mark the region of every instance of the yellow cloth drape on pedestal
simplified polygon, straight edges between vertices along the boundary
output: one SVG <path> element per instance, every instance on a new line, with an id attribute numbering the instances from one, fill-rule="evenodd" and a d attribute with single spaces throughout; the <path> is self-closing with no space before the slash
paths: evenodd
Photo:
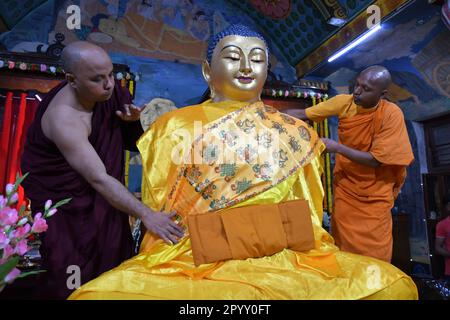
<path id="1" fill-rule="evenodd" d="M 323 164 L 320 155 L 323 145 L 310 162 L 299 168 L 286 179 L 275 186 L 235 205 L 233 207 L 272 203 L 298 199 L 304 199 L 309 201 L 316 245 L 314 249 L 307 252 L 297 252 L 287 249 L 270 256 L 240 260 L 234 260 L 194 266 L 189 236 L 184 237 L 177 245 L 169 246 L 147 232 L 143 241 L 140 254 L 126 261 L 119 266 L 82 286 L 71 295 L 68 299 L 417 299 L 417 290 L 412 280 L 405 274 L 393 266 L 380 260 L 339 251 L 332 238 L 322 227 L 322 208 L 323 192 L 321 177 Z M 248 104 L 239 102 L 212 103 L 208 101 L 200 105 L 183 108 L 166 114 L 159 118 L 137 143 L 143 159 L 143 202 L 154 210 L 164 209 L 171 187 L 175 183 L 178 166 L 171 159 L 172 154 L 187 136 L 179 133 L 181 128 L 192 136 L 197 125 L 194 121 L 201 121 L 203 125 L 220 118 Z"/>

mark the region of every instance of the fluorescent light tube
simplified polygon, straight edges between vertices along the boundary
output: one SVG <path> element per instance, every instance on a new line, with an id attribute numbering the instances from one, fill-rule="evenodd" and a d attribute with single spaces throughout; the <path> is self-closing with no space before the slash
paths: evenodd
<path id="1" fill-rule="evenodd" d="M 358 45 L 369 37 L 376 32 L 381 29 L 381 25 L 379 24 L 378 24 L 362 36 L 355 40 L 338 52 L 330 57 L 327 62 L 331 62 L 335 60 L 346 53 L 347 52 Z"/>

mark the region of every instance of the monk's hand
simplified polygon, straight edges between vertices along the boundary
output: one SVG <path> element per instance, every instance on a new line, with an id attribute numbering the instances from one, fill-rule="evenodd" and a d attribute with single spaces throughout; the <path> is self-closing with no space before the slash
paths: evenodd
<path id="1" fill-rule="evenodd" d="M 325 144 L 326 148 L 326 152 L 333 153 L 337 153 L 339 148 L 339 143 L 331 139 L 325 138 L 321 138 L 322 142 Z"/>
<path id="2" fill-rule="evenodd" d="M 174 221 L 173 222 L 173 217 L 177 214 L 174 212 L 169 214 L 160 212 L 149 212 L 141 219 L 147 229 L 154 234 L 158 236 L 167 243 L 172 244 L 178 243 L 179 239 L 183 237 L 184 233 L 183 228 Z"/>
<path id="3" fill-rule="evenodd" d="M 124 107 L 124 112 L 120 111 L 116 111 L 116 115 L 125 121 L 136 121 L 140 119 L 140 114 L 143 108 L 140 108 L 132 104 L 125 104 Z"/>

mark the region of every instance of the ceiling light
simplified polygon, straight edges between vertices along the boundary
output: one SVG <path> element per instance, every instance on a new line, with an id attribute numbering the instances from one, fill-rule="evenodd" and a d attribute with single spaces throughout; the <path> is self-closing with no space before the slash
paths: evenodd
<path id="1" fill-rule="evenodd" d="M 338 26 L 339 27 L 344 25 L 347 21 L 348 20 L 340 18 L 332 17 L 328 20 L 327 19 L 327 23 L 334 26 Z"/>
<path id="2" fill-rule="evenodd" d="M 378 24 L 363 35 L 357 39 L 353 41 L 348 45 L 333 55 L 328 59 L 328 62 L 331 62 L 335 60 L 347 52 L 361 43 L 382 28 L 380 24 Z"/>

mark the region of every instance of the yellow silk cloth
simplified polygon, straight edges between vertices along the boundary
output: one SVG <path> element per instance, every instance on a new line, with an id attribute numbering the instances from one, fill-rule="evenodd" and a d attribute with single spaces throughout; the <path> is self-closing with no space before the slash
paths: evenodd
<path id="1" fill-rule="evenodd" d="M 239 203 L 233 207 L 262 204 L 277 203 L 290 200 L 303 199 L 309 201 L 316 248 L 307 252 L 297 252 L 287 249 L 270 256 L 205 264 L 195 268 L 189 236 L 184 237 L 177 245 L 167 245 L 147 232 L 141 246 L 141 253 L 77 289 L 68 299 L 417 299 L 417 290 L 412 280 L 405 274 L 390 264 L 375 259 L 339 251 L 332 238 L 322 227 L 322 208 L 323 190 L 321 181 L 322 164 L 319 151 L 306 165 L 300 167 L 287 178 L 273 187 Z M 200 105 L 183 108 L 163 115 L 141 138 L 138 145 L 143 161 L 143 202 L 155 210 L 165 209 L 170 191 L 176 180 L 179 165 L 171 161 L 172 151 L 186 139 L 179 129 L 193 134 L 196 125 L 193 121 L 201 121 L 203 126 L 245 106 L 245 103 L 231 102 L 212 103 L 208 101 Z"/>

